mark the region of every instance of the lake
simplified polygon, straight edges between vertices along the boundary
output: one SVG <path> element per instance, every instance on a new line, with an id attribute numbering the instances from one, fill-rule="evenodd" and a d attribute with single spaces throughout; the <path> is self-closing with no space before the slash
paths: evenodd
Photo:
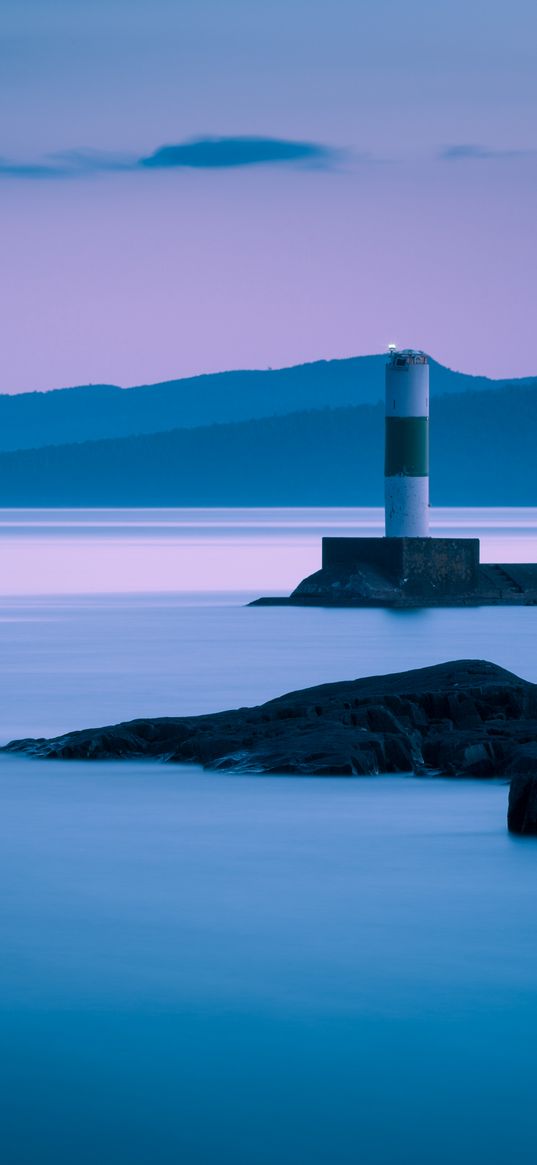
<path id="1" fill-rule="evenodd" d="M 118 1163 L 273 1165 L 497 1165 L 534 1163 L 535 1040 L 537 1035 L 537 844 L 506 835 L 504 784 L 408 778 L 266 778 L 139 763 L 85 765 L 0 758 L 0 861 L 2 958 L 0 964 L 0 1152 L 7 1165 Z M 142 715 L 194 713 L 259 701 L 308 684 L 396 670 L 459 657 L 486 657 L 537 682 L 536 608 L 408 611 L 248 608 L 247 601 L 258 594 L 285 593 L 319 564 L 322 533 L 381 533 L 381 512 L 376 510 L 0 511 L 0 739 L 53 733 Z M 537 561 L 537 510 L 435 511 L 433 532 L 481 536 L 483 560 Z"/>

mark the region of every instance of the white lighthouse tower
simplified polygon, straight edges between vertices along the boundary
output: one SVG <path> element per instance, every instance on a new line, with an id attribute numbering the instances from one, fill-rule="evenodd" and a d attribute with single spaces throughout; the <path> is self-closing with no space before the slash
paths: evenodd
<path id="1" fill-rule="evenodd" d="M 390 347 L 385 376 L 386 399 L 385 408 L 385 534 L 391 538 L 422 538 L 429 536 L 429 365 L 427 355 L 420 351 L 408 350 L 399 351 Z"/>

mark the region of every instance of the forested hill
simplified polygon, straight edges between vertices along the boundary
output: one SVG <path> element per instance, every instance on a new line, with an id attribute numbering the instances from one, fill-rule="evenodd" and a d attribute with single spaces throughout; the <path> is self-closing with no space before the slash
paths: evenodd
<path id="1" fill-rule="evenodd" d="M 383 408 L 381 404 L 302 413 L 226 425 L 174 431 L 153 435 L 0 454 L 0 506 L 122 506 L 379 505 L 383 498 Z M 437 505 L 537 505 L 537 389 L 507 388 L 440 397 L 433 402 L 431 413 L 431 501 Z"/>
<path id="2" fill-rule="evenodd" d="M 0 450 L 12 450 L 104 438 L 120 437 L 289 414 L 304 410 L 378 403 L 383 397 L 385 355 L 376 355 L 342 360 L 322 361 L 279 370 L 228 372 L 127 389 L 109 385 L 96 385 L 45 392 L 0 396 Z M 432 361 L 431 366 L 431 396 L 468 390 L 496 389 L 508 383 L 473 377 L 452 371 Z M 508 382 L 522 386 L 526 381 Z"/>

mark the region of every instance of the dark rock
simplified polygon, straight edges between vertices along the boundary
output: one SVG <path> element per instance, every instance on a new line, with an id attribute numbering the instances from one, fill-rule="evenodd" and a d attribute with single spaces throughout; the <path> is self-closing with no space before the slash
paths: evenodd
<path id="1" fill-rule="evenodd" d="M 481 741 L 467 744 L 463 750 L 459 765 L 460 775 L 465 776 L 487 777 L 495 775 L 496 770 L 494 753 L 488 741 Z"/>
<path id="2" fill-rule="evenodd" d="M 537 763 L 535 763 L 533 773 L 514 774 L 511 781 L 508 805 L 508 828 L 510 832 L 521 835 L 537 836 Z"/>
<path id="3" fill-rule="evenodd" d="M 470 729 L 481 727 L 482 717 L 478 711 L 475 700 L 471 699 L 464 693 L 452 693 L 449 697 L 448 701 L 450 709 L 450 719 L 452 723 L 456 722 L 459 729 L 466 728 Z"/>
<path id="4" fill-rule="evenodd" d="M 400 772 L 411 772 L 417 769 L 422 770 L 423 766 L 423 758 L 421 754 L 421 750 L 412 737 L 406 735 L 386 733 L 384 740 L 385 772 L 393 773 Z"/>
<path id="5" fill-rule="evenodd" d="M 511 755 L 507 770 L 508 774 L 537 774 L 537 741 L 519 744 L 511 751 Z"/>
<path id="6" fill-rule="evenodd" d="M 490 777 L 537 771 L 537 687 L 488 662 L 461 661 L 397 674 L 324 685 L 284 695 L 261 706 L 201 716 L 136 720 L 125 724 L 70 733 L 56 738 L 12 742 L 5 750 L 41 757 L 72 759 L 148 758 L 177 763 L 194 762 L 211 768 L 311 775 L 363 775 L 387 772 L 431 771 L 457 777 Z"/>
<path id="7" fill-rule="evenodd" d="M 368 726 L 373 732 L 382 732 L 403 733 L 404 729 L 402 725 L 388 708 L 379 704 L 371 706 L 366 709 L 366 714 Z"/>

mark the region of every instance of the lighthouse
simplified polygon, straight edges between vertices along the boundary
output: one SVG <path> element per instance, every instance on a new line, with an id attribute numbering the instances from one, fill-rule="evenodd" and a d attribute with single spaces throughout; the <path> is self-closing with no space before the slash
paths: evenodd
<path id="1" fill-rule="evenodd" d="M 385 372 L 385 532 L 387 538 L 423 538 L 429 536 L 429 364 L 427 355 L 420 351 L 408 350 L 400 351 L 391 346 Z"/>
<path id="2" fill-rule="evenodd" d="M 331 535 L 323 537 L 321 568 L 301 581 L 288 598 L 261 598 L 252 605 L 278 604 L 359 607 L 413 608 L 491 605 L 537 605 L 537 564 L 511 565 L 481 564 L 479 538 L 430 537 L 429 528 L 429 358 L 424 352 L 411 349 L 398 350 L 394 345 L 389 347 L 385 376 L 385 536 L 354 535 L 350 536 Z"/>

